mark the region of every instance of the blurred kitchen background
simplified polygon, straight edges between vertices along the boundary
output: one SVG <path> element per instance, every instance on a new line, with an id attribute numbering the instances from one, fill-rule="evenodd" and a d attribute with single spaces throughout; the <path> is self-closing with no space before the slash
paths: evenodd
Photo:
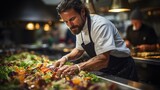
<path id="1" fill-rule="evenodd" d="M 1 6 L 0 11 L 1 9 L 0 20 L 0 47 L 4 48 L 7 47 L 13 47 L 18 45 L 27 44 L 34 44 L 38 45 L 45 44 L 50 46 L 51 45 L 55 43 L 73 43 L 75 42 L 71 40 L 69 41 L 65 41 L 67 28 L 64 24 L 59 21 L 60 19 L 56 11 L 56 5 L 61 1 L 59 0 L 8 0 L 3 0 L 5 1 L 1 1 Z M 132 10 L 136 8 L 138 8 L 143 12 L 144 16 L 144 21 L 155 29 L 156 33 L 160 40 L 160 0 L 108 0 L 83 0 L 90 8 L 94 7 L 94 12 L 92 9 L 91 13 L 95 13 L 104 16 L 115 24 L 119 31 L 122 37 L 124 38 L 126 33 L 126 27 L 130 24 L 129 15 Z M 109 12 L 109 11 L 114 1 L 118 6 L 118 3 L 116 3 L 122 1 L 129 2 L 124 4 L 130 9 L 130 11 L 122 12 Z"/>
<path id="2" fill-rule="evenodd" d="M 69 31 L 64 23 L 60 21 L 60 17 L 58 15 L 56 11 L 56 7 L 60 0 L 2 0 L 0 4 L 0 12 L 1 10 L 0 17 L 0 53 L 3 53 L 4 50 L 14 51 L 15 49 L 24 48 L 37 50 L 37 48 L 48 54 L 52 54 L 55 56 L 52 58 L 58 58 L 62 56 L 61 54 L 55 54 L 56 51 L 52 52 L 50 52 L 57 49 L 62 51 L 63 52 L 59 52 L 64 54 L 70 51 L 75 45 L 75 38 Z M 101 15 L 112 21 L 118 29 L 122 37 L 124 38 L 126 34 L 126 29 L 129 24 L 131 24 L 129 17 L 130 14 L 133 9 L 139 8 L 143 14 L 145 23 L 153 27 L 154 28 L 159 39 L 159 44 L 160 42 L 160 0 L 83 0 L 86 4 L 90 10 L 91 13 L 93 13 Z M 141 82 L 159 86 L 160 82 L 160 63 L 159 59 L 155 61 L 153 60 L 143 61 L 135 59 L 139 74 L 139 75 Z M 127 11 L 121 12 L 110 12 L 110 8 L 111 9 L 114 4 L 115 8 L 121 6 L 119 7 L 124 7 L 128 8 Z M 46 49 L 51 51 L 43 51 L 46 50 Z M 121 4 L 125 5 L 126 6 L 122 6 Z M 154 74 L 154 76 L 152 75 L 150 74 Z M 122 1 L 123 3 L 120 2 Z"/>

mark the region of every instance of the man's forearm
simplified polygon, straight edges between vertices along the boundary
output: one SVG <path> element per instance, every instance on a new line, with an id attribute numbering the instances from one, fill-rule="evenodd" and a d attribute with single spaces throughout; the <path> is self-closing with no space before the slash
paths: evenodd
<path id="1" fill-rule="evenodd" d="M 139 51 L 155 51 L 157 49 L 156 44 L 148 45 L 150 44 L 143 44 L 136 47 L 139 48 Z"/>
<path id="2" fill-rule="evenodd" d="M 101 54 L 92 58 L 89 60 L 85 62 L 78 64 L 80 66 L 81 70 L 90 71 L 94 71 L 99 70 L 103 68 L 106 68 L 108 64 L 109 58 L 109 54 L 105 53 L 107 54 Z"/>
<path id="3" fill-rule="evenodd" d="M 78 58 L 82 55 L 84 51 L 83 50 L 79 50 L 75 48 L 68 54 L 64 56 L 67 56 L 68 60 L 73 60 Z"/>

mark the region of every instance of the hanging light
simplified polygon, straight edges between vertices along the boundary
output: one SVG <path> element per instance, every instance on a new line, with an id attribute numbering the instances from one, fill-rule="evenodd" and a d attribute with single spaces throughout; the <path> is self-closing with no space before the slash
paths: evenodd
<path id="1" fill-rule="evenodd" d="M 113 0 L 111 7 L 109 10 L 109 12 L 121 12 L 130 11 L 128 0 Z"/>
<path id="2" fill-rule="evenodd" d="M 85 2 L 86 7 L 88 8 L 91 14 L 95 14 L 96 12 L 93 2 L 93 0 L 84 0 Z"/>

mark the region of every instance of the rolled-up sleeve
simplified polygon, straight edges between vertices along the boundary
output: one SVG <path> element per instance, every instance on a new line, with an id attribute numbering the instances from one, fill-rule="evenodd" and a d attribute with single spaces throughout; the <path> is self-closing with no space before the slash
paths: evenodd
<path id="1" fill-rule="evenodd" d="M 95 50 L 97 55 L 98 55 L 105 52 L 109 51 L 114 50 L 116 49 L 114 39 L 114 30 L 115 28 L 111 25 L 113 24 L 108 23 L 101 25 L 97 26 L 94 30 L 96 31 L 94 32 L 93 33 L 94 37 L 95 41 L 94 39 L 95 45 Z"/>

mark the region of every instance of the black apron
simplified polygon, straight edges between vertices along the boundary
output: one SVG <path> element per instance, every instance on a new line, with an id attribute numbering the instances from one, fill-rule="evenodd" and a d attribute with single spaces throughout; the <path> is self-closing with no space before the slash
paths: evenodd
<path id="1" fill-rule="evenodd" d="M 110 55 L 109 60 L 108 67 L 106 68 L 104 68 L 98 71 L 105 73 L 109 75 L 112 75 L 120 77 L 131 80 L 138 81 L 138 80 L 135 64 L 133 58 L 131 56 L 127 57 L 122 57 L 124 58 L 117 57 Z M 94 46 L 94 42 L 92 41 L 91 34 L 91 21 L 90 16 L 87 17 L 88 23 L 88 29 L 90 41 L 91 42 L 85 45 L 84 42 L 82 35 L 82 34 L 81 32 L 82 41 L 83 43 L 81 45 L 84 49 L 86 52 L 90 57 L 91 58 L 95 56 L 96 56 L 96 54 Z"/>

